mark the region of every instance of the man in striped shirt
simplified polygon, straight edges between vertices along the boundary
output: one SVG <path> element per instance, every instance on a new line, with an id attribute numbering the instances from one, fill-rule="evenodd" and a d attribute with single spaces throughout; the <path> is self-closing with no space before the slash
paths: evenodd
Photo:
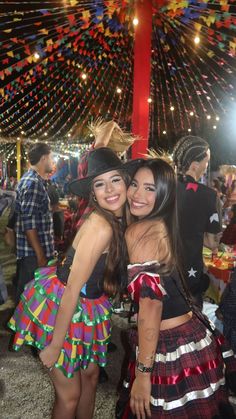
<path id="1" fill-rule="evenodd" d="M 44 143 L 36 143 L 30 150 L 28 154 L 30 164 L 30 168 L 22 177 L 17 187 L 16 194 L 16 227 L 16 244 L 17 266 L 17 279 L 16 302 L 18 302 L 25 285 L 33 278 L 35 269 L 47 265 L 48 260 L 54 256 L 54 247 L 53 224 L 52 215 L 50 207 L 50 203 L 46 187 L 46 181 L 50 172 L 52 171 L 52 160 L 50 147 Z"/>

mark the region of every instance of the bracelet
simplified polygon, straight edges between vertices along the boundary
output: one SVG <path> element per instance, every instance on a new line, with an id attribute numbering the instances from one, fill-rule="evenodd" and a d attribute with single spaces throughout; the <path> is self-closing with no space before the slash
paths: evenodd
<path id="1" fill-rule="evenodd" d="M 147 367 L 142 363 L 138 361 L 136 362 L 136 366 L 138 370 L 139 371 L 143 373 L 151 373 L 153 370 L 153 366 L 149 367 Z"/>

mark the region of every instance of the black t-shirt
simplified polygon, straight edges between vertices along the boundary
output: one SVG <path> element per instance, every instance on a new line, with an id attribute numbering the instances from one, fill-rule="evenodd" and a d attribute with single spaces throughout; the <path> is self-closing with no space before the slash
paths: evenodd
<path id="1" fill-rule="evenodd" d="M 216 234 L 220 232 L 221 230 L 216 204 L 217 196 L 215 191 L 202 184 L 198 183 L 190 176 L 185 176 L 183 181 L 178 181 L 177 192 L 178 216 L 179 220 L 180 236 L 182 243 L 184 270 L 186 280 L 193 294 L 198 294 L 200 291 L 199 287 L 203 269 L 203 258 L 202 254 L 204 235 L 205 232 Z"/>

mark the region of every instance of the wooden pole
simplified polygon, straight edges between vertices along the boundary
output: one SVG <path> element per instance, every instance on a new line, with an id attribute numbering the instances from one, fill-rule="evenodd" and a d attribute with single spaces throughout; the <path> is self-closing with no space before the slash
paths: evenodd
<path id="1" fill-rule="evenodd" d="M 16 144 L 17 158 L 17 181 L 19 181 L 21 177 L 21 140 L 17 140 Z"/>

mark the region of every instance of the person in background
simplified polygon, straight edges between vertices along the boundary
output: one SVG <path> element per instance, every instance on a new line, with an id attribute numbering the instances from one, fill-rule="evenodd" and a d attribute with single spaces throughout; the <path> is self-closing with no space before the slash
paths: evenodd
<path id="1" fill-rule="evenodd" d="M 228 393 L 225 383 L 225 361 L 231 374 L 236 373 L 236 360 L 232 351 L 227 351 L 227 345 L 221 340 L 224 361 L 220 353 L 219 344 L 211 329 L 207 327 L 200 312 L 193 312 L 185 283 L 181 275 L 181 264 L 178 229 L 176 221 L 176 179 L 174 171 L 168 163 L 160 159 L 151 159 L 141 163 L 133 177 L 127 192 L 130 211 L 135 221 L 128 227 L 125 234 L 130 262 L 128 266 L 128 291 L 138 307 L 137 329 L 132 330 L 130 339 L 133 349 L 122 393 L 117 405 L 116 418 L 128 419 L 165 418 L 192 418 L 196 419 L 209 418 L 235 418 L 234 412 L 228 400 Z"/>
<path id="2" fill-rule="evenodd" d="M 23 343 L 36 346 L 41 351 L 39 356 L 43 364 L 47 368 L 55 389 L 55 401 L 52 415 L 53 419 L 92 419 L 93 415 L 98 375 L 98 366 L 105 366 L 107 361 L 107 345 L 110 337 L 112 305 L 109 297 L 114 295 L 122 284 L 116 272 L 126 260 L 123 230 L 126 226 L 125 208 L 129 166 L 123 164 L 113 151 L 107 148 L 100 148 L 91 152 L 88 161 L 87 177 L 73 181 L 70 185 L 70 192 L 89 199 L 94 209 L 78 231 L 75 238 L 64 259 L 55 266 L 47 266 L 36 271 L 34 280 L 27 285 L 8 327 L 15 331 L 14 349 L 19 350 Z"/>
<path id="3" fill-rule="evenodd" d="M 235 246 L 236 244 L 236 204 L 233 204 L 230 211 L 229 212 L 229 223 L 226 228 L 223 232 L 221 239 L 221 242 L 227 245 L 230 245 Z"/>
<path id="4" fill-rule="evenodd" d="M 47 190 L 47 179 L 52 170 L 53 165 L 50 147 L 44 143 L 37 143 L 30 148 L 28 155 L 30 168 L 22 177 L 18 184 L 16 191 L 16 202 L 15 206 L 16 222 L 15 228 L 16 236 L 17 275 L 16 302 L 18 304 L 20 296 L 24 289 L 24 286 L 33 278 L 35 269 L 39 267 L 46 266 L 48 260 L 54 257 L 54 247 L 53 224 L 52 213 L 50 209 L 50 202 Z"/>
<path id="5" fill-rule="evenodd" d="M 201 307 L 203 299 L 203 294 L 209 286 L 209 277 L 203 271 L 203 245 L 215 251 L 219 245 L 221 228 L 217 202 L 217 196 L 215 191 L 199 182 L 200 177 L 206 172 L 210 158 L 210 152 L 208 143 L 202 138 L 194 136 L 187 136 L 180 139 L 174 147 L 173 156 L 173 160 L 177 170 L 178 179 L 177 190 L 177 204 L 180 234 L 182 245 L 183 255 L 184 273 L 187 284 L 196 303 Z"/>
<path id="6" fill-rule="evenodd" d="M 232 182 L 230 187 L 226 195 L 226 197 L 225 208 L 230 207 L 234 204 L 236 204 L 236 180 L 235 178 Z"/>

